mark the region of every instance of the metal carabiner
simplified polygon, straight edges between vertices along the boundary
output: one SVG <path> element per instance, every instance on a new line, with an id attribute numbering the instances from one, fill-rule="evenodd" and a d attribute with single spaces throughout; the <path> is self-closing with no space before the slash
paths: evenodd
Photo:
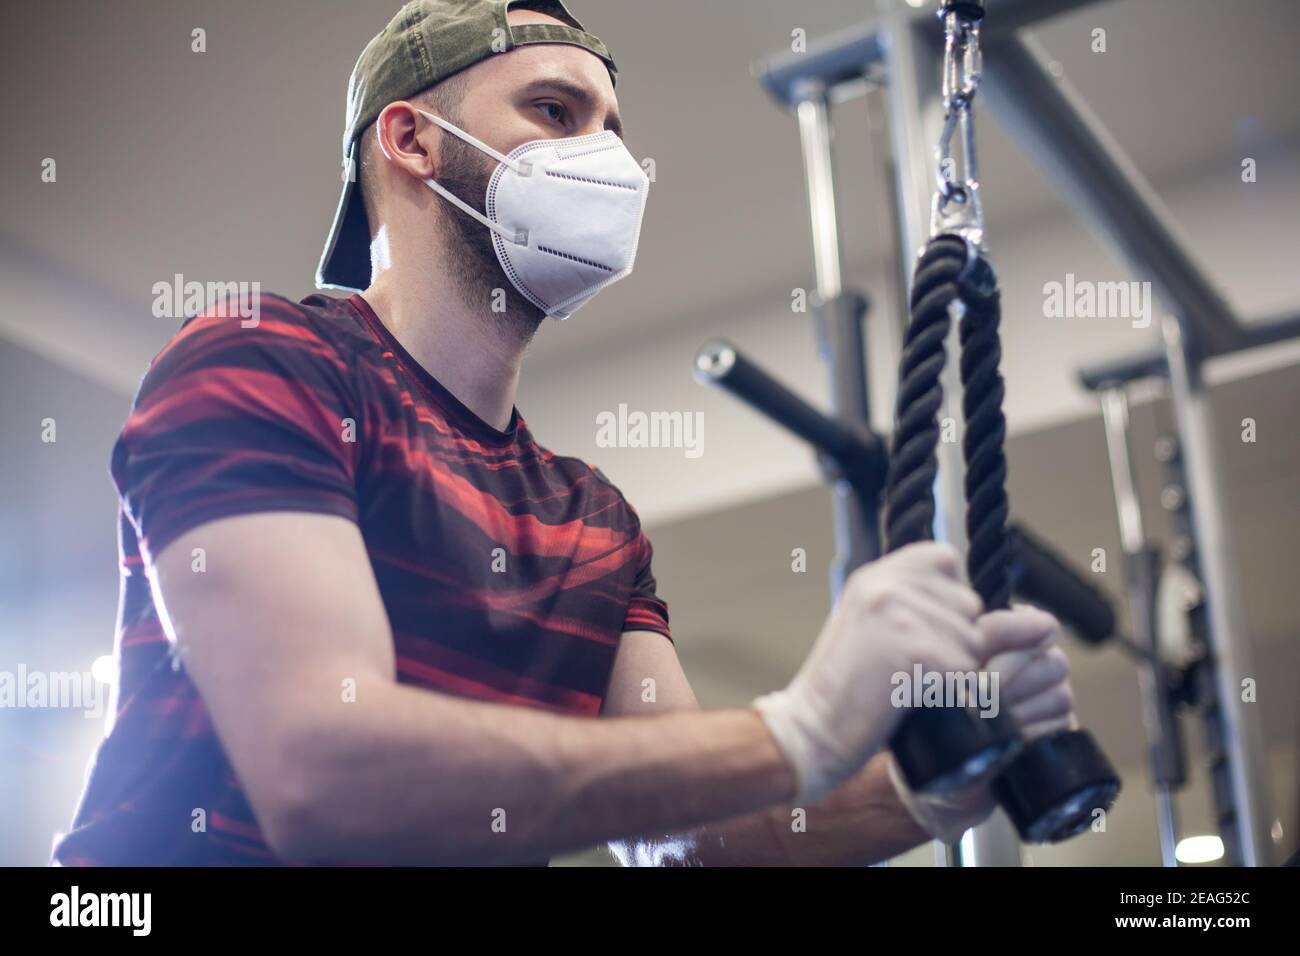
<path id="1" fill-rule="evenodd" d="M 937 189 L 932 205 L 931 236 L 947 233 L 958 233 L 983 249 L 983 220 L 972 110 L 973 100 L 982 78 L 982 61 L 979 42 L 979 21 L 983 14 L 982 4 L 949 0 L 938 11 L 946 26 L 942 89 L 945 109 L 945 122 L 935 152 Z M 955 161 L 952 155 L 952 141 L 960 128 L 965 176 L 959 180 L 954 174 Z"/>

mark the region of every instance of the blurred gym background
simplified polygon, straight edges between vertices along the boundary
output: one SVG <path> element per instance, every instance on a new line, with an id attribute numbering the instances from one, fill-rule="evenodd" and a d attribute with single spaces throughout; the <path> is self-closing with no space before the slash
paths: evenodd
<path id="1" fill-rule="evenodd" d="M 50 1 L 5 7 L 0 42 L 6 148 L 0 155 L 0 605 L 0 671 L 85 672 L 111 650 L 117 592 L 114 492 L 107 472 L 109 450 L 148 362 L 178 323 L 152 317 L 153 284 L 173 280 L 260 282 L 262 290 L 306 296 L 337 198 L 344 89 L 355 55 L 396 10 L 398 0 L 117 0 L 113 3 Z M 726 335 L 819 407 L 828 397 L 809 315 L 790 312 L 792 289 L 814 287 L 800 152 L 793 119 L 769 101 L 751 74 L 752 61 L 789 47 L 797 29 L 811 39 L 874 17 L 870 0 L 572 0 L 571 7 L 610 46 L 622 69 L 618 93 L 632 153 L 655 160 L 656 175 L 635 273 L 566 323 L 543 327 L 528 362 L 519 407 L 544 445 L 598 464 L 636 505 L 656 547 L 655 569 L 688 674 L 705 706 L 738 705 L 786 681 L 799 664 L 828 610 L 826 569 L 833 552 L 829 499 L 808 450 L 734 401 L 692 381 L 692 357 L 705 339 Z M 1244 318 L 1293 314 L 1300 305 L 1300 70 L 1293 5 L 1287 0 L 1101 0 L 1032 30 L 1174 212 L 1197 261 Z M 1121 320 L 1044 320 L 1042 286 L 1070 274 L 1099 282 L 1133 278 L 1068 209 L 989 116 L 979 126 L 983 188 L 993 258 L 1002 280 L 1012 499 L 1014 513 L 1082 569 L 1100 546 L 1113 560 L 1094 581 L 1121 599 L 1120 544 L 1098 407 L 1077 384 L 1078 367 L 1156 346 L 1159 333 Z M 1267 742 L 1279 861 L 1297 848 L 1300 648 L 1295 568 L 1300 567 L 1299 347 L 1294 343 L 1237 355 L 1209 367 L 1228 495 L 1220 504 L 1234 531 Z M 877 429 L 888 429 L 901 320 L 895 285 L 886 138 L 877 95 L 837 108 L 835 145 L 846 283 L 871 297 L 868 356 Z M 1117 650 L 1070 646 L 1080 713 L 1127 780 L 1106 832 L 1025 855 L 1032 865 L 1158 865 L 1159 857 L 1135 666 Z M 0 865 L 40 865 L 72 814 L 86 762 L 103 725 L 68 709 L 0 709 Z M 704 451 L 598 448 L 594 418 L 625 403 L 632 409 L 704 413 Z M 1134 401 L 1134 453 L 1151 537 L 1167 542 L 1153 442 L 1172 417 L 1157 388 Z M 1180 798 L 1183 836 L 1213 832 L 1199 724 L 1186 722 L 1192 782 Z M 1258 421 L 1256 444 L 1236 439 L 1244 417 Z M 792 549 L 807 549 L 808 573 L 791 572 Z M 934 854 L 924 846 L 899 862 L 929 866 Z M 558 863 L 609 863 L 599 849 Z M 1257 160 L 1257 182 L 1242 183 L 1244 157 Z M 1092 30 L 1106 30 L 1107 52 L 1091 51 Z M 42 442 L 43 420 L 57 421 L 57 442 Z M 57 181 L 41 181 L 46 158 L 57 161 Z M 206 52 L 191 51 L 194 29 L 206 31 Z"/>

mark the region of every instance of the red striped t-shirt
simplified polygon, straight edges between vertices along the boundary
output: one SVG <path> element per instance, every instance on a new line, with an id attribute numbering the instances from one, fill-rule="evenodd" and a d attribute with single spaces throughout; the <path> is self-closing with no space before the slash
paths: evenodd
<path id="1" fill-rule="evenodd" d="M 409 356 L 359 294 L 346 300 L 314 295 L 298 303 L 264 294 L 256 327 L 210 311 L 187 321 L 151 364 L 112 454 L 111 473 L 119 493 L 120 600 L 115 644 L 120 673 L 110 727 L 94 756 L 72 828 L 55 847 L 54 860 L 64 864 L 171 865 L 275 863 L 196 688 L 172 654 L 146 579 L 154 557 L 179 535 L 207 521 L 260 511 L 295 510 L 344 516 L 359 525 L 393 631 L 399 681 L 441 693 L 590 717 L 600 711 L 620 637 L 626 630 L 651 630 L 670 637 L 666 605 L 656 596 L 651 547 L 630 504 L 598 470 L 576 459 L 553 454 L 535 441 L 517 410 L 503 432 L 480 420 Z"/>

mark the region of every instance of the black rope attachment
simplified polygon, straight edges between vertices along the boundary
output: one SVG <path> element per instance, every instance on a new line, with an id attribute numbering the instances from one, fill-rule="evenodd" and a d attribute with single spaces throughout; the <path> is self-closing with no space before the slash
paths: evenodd
<path id="1" fill-rule="evenodd" d="M 937 451 L 940 438 L 938 415 L 943 399 L 941 376 L 947 359 L 946 344 L 954 317 L 959 317 L 960 365 L 963 394 L 966 524 L 969 541 L 968 572 L 971 583 L 989 610 L 1010 606 L 1007 476 L 1005 450 L 1004 384 L 1000 371 L 1000 297 L 994 272 L 984 257 L 962 237 L 946 234 L 935 237 L 927 245 L 916 268 L 910 306 L 911 315 L 900 366 L 893 445 L 885 495 L 885 528 L 889 551 L 931 537 L 935 512 L 934 485 L 938 470 Z"/>

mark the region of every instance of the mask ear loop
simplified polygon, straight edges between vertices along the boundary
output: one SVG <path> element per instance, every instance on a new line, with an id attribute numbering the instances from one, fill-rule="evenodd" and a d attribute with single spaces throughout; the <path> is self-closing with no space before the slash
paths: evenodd
<path id="1" fill-rule="evenodd" d="M 521 176 L 531 176 L 532 167 L 529 163 L 513 160 L 442 118 L 422 110 L 416 110 L 419 113 L 443 129 L 472 146 L 489 155 Z M 446 189 L 434 179 L 425 179 L 424 183 L 448 201 L 499 235 L 506 241 L 519 245 L 527 245 L 528 235 L 526 231 L 513 233 L 489 219 Z"/>

